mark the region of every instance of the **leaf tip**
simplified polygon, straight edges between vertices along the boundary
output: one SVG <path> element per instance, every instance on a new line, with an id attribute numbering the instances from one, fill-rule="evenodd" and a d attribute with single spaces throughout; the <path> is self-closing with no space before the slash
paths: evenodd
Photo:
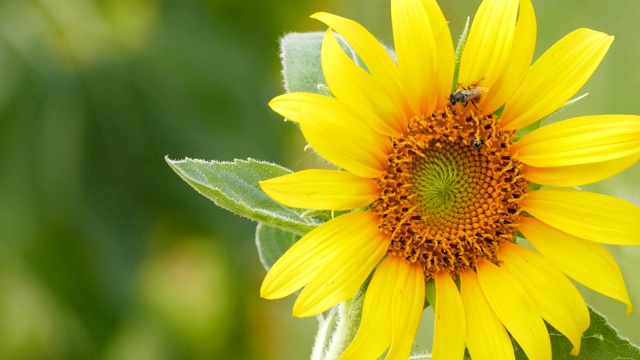
<path id="1" fill-rule="evenodd" d="M 178 163 L 189 159 L 186 158 L 181 160 L 170 159 L 169 155 L 165 155 L 164 160 L 165 158 L 165 162 L 175 171 L 178 171 Z"/>

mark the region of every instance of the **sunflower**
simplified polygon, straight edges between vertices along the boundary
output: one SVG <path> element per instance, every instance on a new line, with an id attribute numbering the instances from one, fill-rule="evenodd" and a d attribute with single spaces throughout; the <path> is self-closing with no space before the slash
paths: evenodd
<path id="1" fill-rule="evenodd" d="M 261 188 L 271 197 L 286 206 L 337 211 L 342 213 L 305 235 L 271 267 L 261 287 L 261 296 L 268 299 L 283 298 L 304 287 L 294 304 L 294 316 L 314 316 L 352 297 L 371 275 L 364 301 L 360 327 L 341 359 L 376 359 L 385 353 L 388 359 L 408 359 L 424 306 L 426 281 L 435 283 L 433 359 L 462 359 L 466 346 L 473 359 L 514 359 L 509 333 L 531 359 L 551 359 L 551 347 L 545 321 L 571 340 L 574 355 L 579 353 L 581 336 L 590 324 L 586 303 L 568 277 L 633 309 L 618 265 L 602 244 L 640 245 L 640 209 L 626 200 L 578 190 L 574 187 L 599 181 L 626 169 L 640 159 L 640 116 L 612 115 L 578 117 L 544 126 L 518 138 L 516 131 L 546 117 L 569 101 L 596 69 L 612 42 L 614 37 L 588 29 L 577 29 L 560 40 L 531 65 L 536 39 L 536 19 L 530 0 L 484 0 L 476 12 L 457 71 L 455 53 L 447 22 L 435 0 L 391 0 L 392 27 L 397 61 L 361 24 L 325 12 L 311 15 L 329 27 L 322 43 L 321 65 L 331 96 L 308 93 L 290 93 L 274 98 L 269 104 L 275 111 L 298 124 L 308 144 L 339 170 L 310 169 L 261 182 Z M 364 67 L 345 54 L 334 33 L 338 34 L 356 51 Z M 536 251 L 522 245 L 524 236 Z"/>

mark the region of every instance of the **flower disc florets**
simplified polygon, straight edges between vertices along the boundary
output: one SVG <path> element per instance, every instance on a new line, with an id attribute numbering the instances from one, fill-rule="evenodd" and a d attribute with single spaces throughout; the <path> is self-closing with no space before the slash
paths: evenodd
<path id="1" fill-rule="evenodd" d="M 482 259 L 498 262 L 497 253 L 503 241 L 513 241 L 522 212 L 520 202 L 530 183 L 521 176 L 522 164 L 511 157 L 510 150 L 514 132 L 501 130 L 498 125 L 500 119 L 491 114 L 487 115 L 472 110 L 461 112 L 450 107 L 445 108 L 425 117 L 415 117 L 409 120 L 406 132 L 393 139 L 388 168 L 377 180 L 381 196 L 372 205 L 373 211 L 380 217 L 379 228 L 392 238 L 388 253 L 406 258 L 410 262 L 420 264 L 427 279 L 444 268 L 454 277 L 460 270 L 472 268 Z"/>

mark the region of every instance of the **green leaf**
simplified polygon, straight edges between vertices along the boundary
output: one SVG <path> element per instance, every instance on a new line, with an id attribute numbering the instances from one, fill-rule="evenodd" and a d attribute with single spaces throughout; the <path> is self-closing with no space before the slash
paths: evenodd
<path id="1" fill-rule="evenodd" d="M 293 233 L 269 226 L 262 223 L 257 224 L 255 240 L 260 260 L 267 271 L 268 271 L 279 258 L 301 237 Z"/>
<path id="2" fill-rule="evenodd" d="M 583 335 L 581 349 L 579 356 L 571 356 L 570 353 L 572 347 L 568 339 L 567 339 L 553 328 L 549 327 L 553 347 L 554 359 L 588 360 L 603 359 L 612 359 L 625 360 L 640 359 L 640 348 L 619 335 L 616 329 L 611 326 L 603 315 L 589 307 L 591 322 L 590 326 Z"/>
<path id="3" fill-rule="evenodd" d="M 604 316 L 593 309 L 589 307 L 591 321 L 590 326 L 585 332 L 582 337 L 580 354 L 577 357 L 570 354 L 572 347 L 571 343 L 566 337 L 547 324 L 551 340 L 553 357 L 554 360 L 599 360 L 603 359 L 612 360 L 629 360 L 640 359 L 640 348 L 617 334 L 617 331 L 609 324 Z M 516 353 L 516 359 L 527 359 L 522 349 L 518 346 L 515 347 Z"/>
<path id="4" fill-rule="evenodd" d="M 172 160 L 166 157 L 166 161 L 179 176 L 200 193 L 221 207 L 237 214 L 259 222 L 301 235 L 305 234 L 320 224 L 314 217 L 306 217 L 300 216 L 307 210 L 290 208 L 282 205 L 269 198 L 259 187 L 258 182 L 291 173 L 288 169 L 275 164 L 249 159 L 230 162 L 207 161 L 187 158 L 183 160 Z"/>
<path id="5" fill-rule="evenodd" d="M 294 92 L 308 92 L 326 94 L 317 86 L 320 84 L 326 84 L 322 71 L 320 57 L 321 46 L 325 32 L 313 32 L 311 33 L 290 33 L 281 38 L 280 43 L 280 53 L 283 70 L 282 74 L 284 83 L 284 87 L 287 93 Z"/>
<path id="6" fill-rule="evenodd" d="M 307 92 L 316 93 L 327 95 L 326 82 L 323 75 L 321 64 L 321 51 L 322 43 L 325 33 L 323 32 L 309 32 L 307 33 L 290 33 L 281 38 L 280 43 L 280 53 L 283 69 L 283 73 L 284 87 L 287 92 Z M 354 51 L 341 37 L 336 36 L 345 51 L 356 63 L 360 64 L 359 59 Z"/>
<path id="7" fill-rule="evenodd" d="M 549 332 L 552 348 L 552 359 L 557 360 L 634 360 L 640 359 L 640 348 L 617 334 L 617 332 L 611 325 L 607 323 L 606 318 L 595 310 L 589 307 L 591 321 L 590 326 L 584 333 L 581 340 L 581 350 L 579 356 L 574 356 L 570 354 L 573 347 L 567 338 L 552 327 L 547 324 L 547 328 Z M 522 349 L 512 337 L 516 360 L 527 360 L 528 358 Z M 431 359 L 430 355 L 415 355 L 410 358 L 411 360 L 418 359 Z M 465 350 L 464 360 L 471 360 L 468 350 Z"/>

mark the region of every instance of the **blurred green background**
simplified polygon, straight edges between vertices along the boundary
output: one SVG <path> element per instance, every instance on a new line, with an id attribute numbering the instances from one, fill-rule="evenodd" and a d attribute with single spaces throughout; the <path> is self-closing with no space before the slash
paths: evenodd
<path id="1" fill-rule="evenodd" d="M 307 17 L 315 11 L 328 11 L 359 20 L 384 42 L 392 45 L 388 0 L 300 0 L 293 2 L 258 0 L 0 0 L 0 208 L 0 359 L 303 359 L 309 356 L 316 325 L 314 319 L 294 319 L 290 315 L 293 298 L 275 301 L 260 300 L 258 292 L 263 273 L 253 241 L 254 224 L 220 209 L 190 188 L 166 164 L 163 156 L 229 160 L 249 157 L 277 162 L 296 170 L 314 165 L 297 130 L 267 108 L 267 101 L 282 92 L 277 39 L 286 32 L 325 30 L 324 26 Z M 640 114 L 640 49 L 637 26 L 640 10 L 639 1 L 534 0 L 539 25 L 536 57 L 570 30 L 588 26 L 617 36 L 607 57 L 583 91 L 591 96 L 550 119 L 555 120 L 578 115 L 613 113 Z M 640 315 L 624 316 L 624 306 L 585 289 L 587 301 L 609 316 L 623 334 L 640 344 Z M 586 188 L 640 203 L 640 166 L 635 166 L 623 174 Z M 620 262 L 633 302 L 640 307 L 640 248 L 612 248 Z M 440 1 L 456 39 L 467 16 L 473 16 L 479 1 Z M 422 322 L 417 347 L 429 349 L 431 340 L 429 320 Z"/>

